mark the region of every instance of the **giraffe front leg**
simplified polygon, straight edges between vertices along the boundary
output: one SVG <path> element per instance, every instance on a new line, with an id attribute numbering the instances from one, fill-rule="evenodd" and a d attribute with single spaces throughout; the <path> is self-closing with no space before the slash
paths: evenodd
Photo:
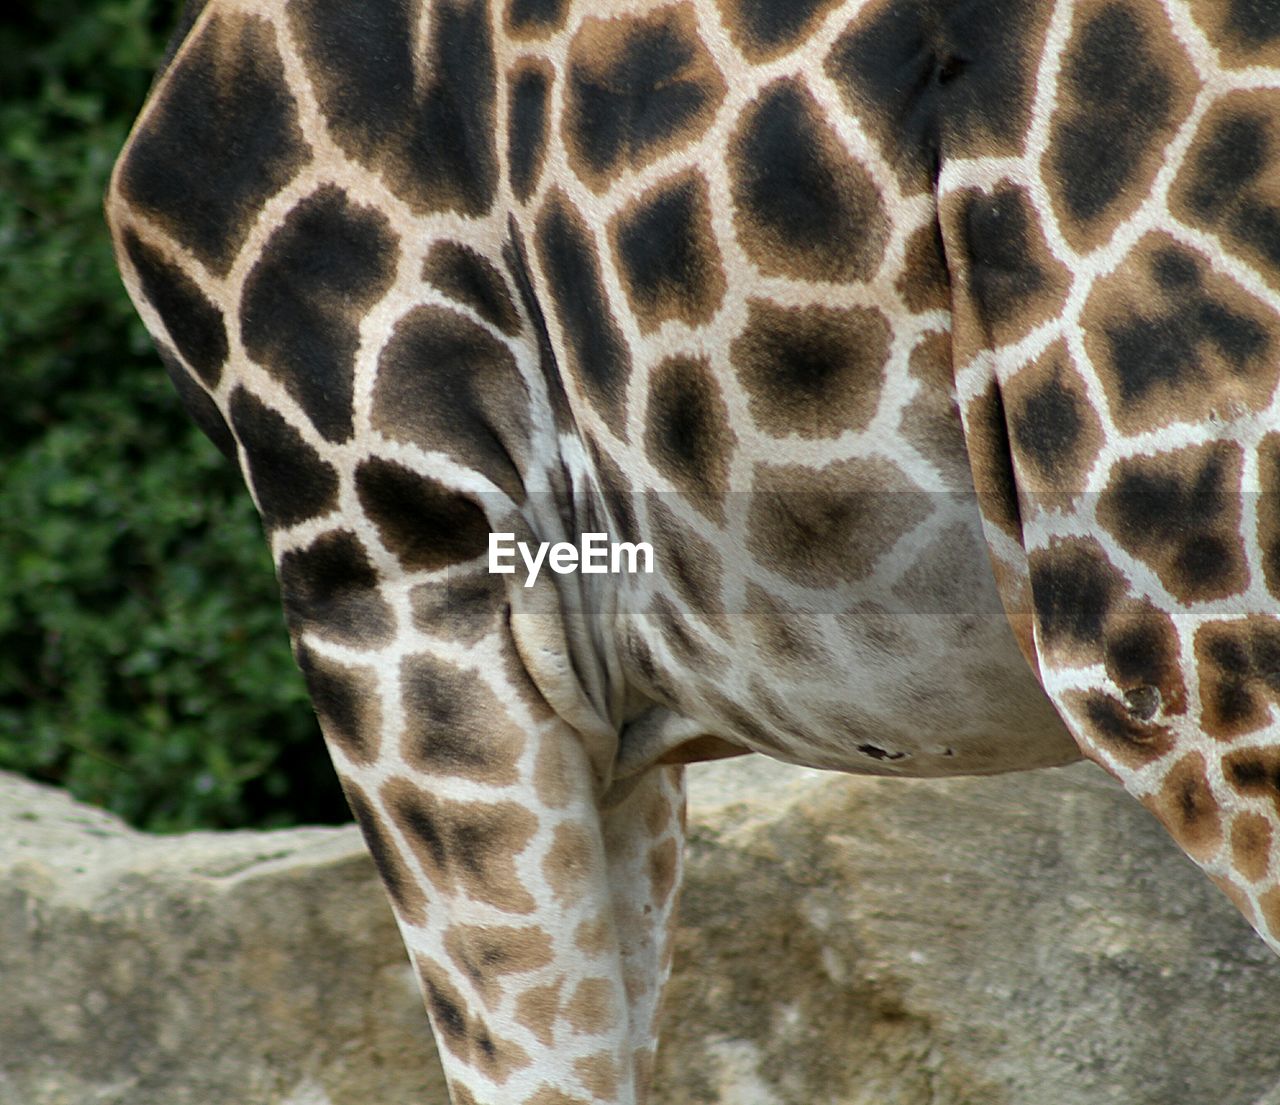
<path id="1" fill-rule="evenodd" d="M 299 582 L 287 554 L 280 568 L 300 660 L 344 787 L 388 891 L 421 986 L 455 1105 L 636 1105 L 644 1100 L 656 1037 L 656 1016 L 670 961 L 670 930 L 681 869 L 683 797 L 681 769 L 659 767 L 607 787 L 578 733 L 551 710 L 525 672 L 511 637 L 502 592 L 482 576 L 417 587 L 380 586 L 377 601 L 414 610 L 425 627 L 360 657 L 334 640 L 333 626 L 312 616 L 322 603 L 313 583 Z M 371 607 L 373 588 L 356 602 L 348 585 L 335 608 Z"/>

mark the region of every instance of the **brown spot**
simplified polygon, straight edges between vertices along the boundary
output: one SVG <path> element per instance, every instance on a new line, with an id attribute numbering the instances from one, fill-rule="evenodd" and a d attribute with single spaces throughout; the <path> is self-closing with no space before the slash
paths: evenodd
<path id="1" fill-rule="evenodd" d="M 1015 343 L 1036 327 L 1060 314 L 1072 281 L 1067 267 L 1053 256 L 1027 188 L 1003 180 L 989 193 L 972 188 L 949 194 L 943 204 L 942 215 L 952 247 L 950 251 L 959 318 L 974 335 L 969 341 L 988 349 Z"/>
<path id="2" fill-rule="evenodd" d="M 1256 882 L 1266 877 L 1270 869 L 1271 846 L 1273 834 L 1272 822 L 1264 816 L 1254 813 L 1245 812 L 1237 815 L 1232 825 L 1231 832 L 1232 857 L 1234 866 L 1249 881 Z"/>
<path id="3" fill-rule="evenodd" d="M 829 665 L 834 661 L 821 641 L 819 628 L 815 618 L 778 598 L 754 583 L 748 583 L 745 598 L 745 615 L 761 650 L 771 665 L 776 664 L 803 670 L 819 665 Z"/>
<path id="4" fill-rule="evenodd" d="M 1223 774 L 1228 783 L 1241 795 L 1271 802 L 1277 813 L 1280 813 L 1280 749 L 1271 747 L 1241 749 L 1224 755 L 1222 763 Z"/>
<path id="5" fill-rule="evenodd" d="M 380 814 L 360 787 L 348 777 L 340 776 L 342 788 L 376 867 L 398 914 L 404 922 L 417 926 L 425 925 L 427 917 L 427 904 L 417 877 L 406 865 L 393 838 L 382 824 Z"/>
<path id="6" fill-rule="evenodd" d="M 460 242 L 442 239 L 432 245 L 423 263 L 422 279 L 458 303 L 471 308 L 481 317 L 510 336 L 517 336 L 521 329 L 521 321 L 509 289 L 500 271 L 482 255 Z"/>
<path id="7" fill-rule="evenodd" d="M 619 1090 L 619 1072 L 617 1063 L 611 1052 L 603 1051 L 574 1061 L 574 1071 L 584 1086 L 599 1100 L 612 1100 L 617 1097 Z"/>
<path id="8" fill-rule="evenodd" d="M 838 0 L 789 0 L 785 4 L 772 0 L 717 0 L 726 29 L 735 45 L 751 63 L 758 64 L 788 51 L 797 49 L 816 28 L 822 18 L 836 6 Z"/>
<path id="9" fill-rule="evenodd" d="M 453 986 L 445 969 L 421 954 L 415 954 L 414 959 L 423 984 L 424 994 L 436 1040 L 463 1064 L 473 1067 L 498 1084 L 504 1084 L 514 1072 L 529 1067 L 531 1060 L 527 1053 L 515 1043 L 493 1035 L 478 1011 L 470 1008 L 462 994 Z"/>
<path id="10" fill-rule="evenodd" d="M 487 1005 L 491 1007 L 498 1003 L 513 983 L 503 976 L 536 970 L 550 964 L 554 959 L 551 936 L 540 928 L 453 924 L 444 933 L 444 947 L 454 964 L 467 975 Z"/>
<path id="11" fill-rule="evenodd" d="M 693 4 L 685 3 L 638 15 L 586 19 L 575 34 L 568 53 L 563 134 L 571 168 L 593 191 L 602 192 L 615 184 L 621 171 L 640 169 L 658 157 L 689 145 L 709 126 L 726 91 L 725 82 L 701 39 Z"/>
<path id="12" fill-rule="evenodd" d="M 648 870 L 651 893 L 654 903 L 659 906 L 665 906 L 676 884 L 679 871 L 680 850 L 676 841 L 667 839 L 651 850 L 648 857 Z"/>
<path id="13" fill-rule="evenodd" d="M 673 810 L 670 802 L 662 792 L 656 790 L 646 799 L 643 809 L 643 820 L 646 830 L 651 837 L 657 837 L 663 832 L 671 821 Z"/>
<path id="14" fill-rule="evenodd" d="M 365 549 L 353 532 L 342 530 L 323 533 L 305 548 L 289 550 L 279 560 L 278 571 L 286 618 L 291 634 L 296 638 L 305 633 L 312 633 L 348 646 L 369 648 L 377 646 L 390 638 L 396 623 L 393 609 L 382 595 L 379 576 Z"/>
<path id="15" fill-rule="evenodd" d="M 355 764 L 370 764 L 377 758 L 380 746 L 381 712 L 377 674 L 374 668 L 361 665 L 336 662 L 299 642 L 295 654 L 297 663 L 305 678 L 309 696 L 315 709 L 326 740 Z"/>
<path id="16" fill-rule="evenodd" d="M 1064 340 L 1060 340 L 1004 383 L 1003 392 L 1020 493 L 1035 506 L 1070 506 L 1072 496 L 1086 487 L 1087 477 L 1103 445 L 1103 426 Z"/>
<path id="17" fill-rule="evenodd" d="M 1158 817 L 1181 847 L 1193 858 L 1203 861 L 1208 860 L 1217 850 L 1222 841 L 1223 832 L 1218 803 L 1208 783 L 1204 757 L 1198 752 L 1193 752 L 1179 760 L 1167 773 L 1160 791 L 1144 799 L 1144 804 Z"/>
<path id="18" fill-rule="evenodd" d="M 1062 232 L 1077 250 L 1088 251 L 1104 244 L 1117 226 L 1143 202 L 1166 159 L 1166 151 L 1192 107 L 1199 84 L 1198 76 L 1169 24 L 1166 6 L 1158 0 L 1083 0 L 1076 5 L 1071 38 L 1064 52 L 1051 130 L 1042 169 Z"/>
<path id="19" fill-rule="evenodd" d="M 1263 437 L 1258 449 L 1258 487 L 1262 490 L 1249 496 L 1256 505 L 1259 543 L 1262 551 L 1262 566 L 1268 589 L 1273 596 L 1280 598 L 1280 433 L 1272 432 Z"/>
<path id="20" fill-rule="evenodd" d="M 645 420 L 644 445 L 649 462 L 705 515 L 718 523 L 724 520 L 724 499 L 728 489 L 730 464 L 737 441 L 719 384 L 706 360 L 673 356 L 662 361 L 651 374 Z"/>
<path id="21" fill-rule="evenodd" d="M 1099 662 L 1103 648 L 1105 627 L 1128 590 L 1126 578 L 1110 562 L 1101 544 L 1092 538 L 1053 538 L 1047 548 L 1034 550 L 1028 557 L 1029 571 L 1039 640 L 1044 651 L 1054 663 L 1083 666 Z"/>
<path id="22" fill-rule="evenodd" d="M 1229 880 L 1224 876 L 1208 873 L 1211 880 L 1243 915 L 1250 924 L 1258 928 L 1258 919 L 1252 903 L 1242 889 Z"/>
<path id="23" fill-rule="evenodd" d="M 879 560 L 897 541 L 931 515 L 933 507 L 928 494 L 921 491 L 891 462 L 877 458 L 838 461 L 816 471 L 809 467 L 760 464 L 756 466 L 748 519 L 748 549 L 761 565 L 797 583 L 826 590 L 837 581 L 853 582 L 867 577 Z"/>
<path id="24" fill-rule="evenodd" d="M 1081 321 L 1087 352 L 1103 386 L 1114 421 L 1124 433 L 1135 434 L 1178 422 L 1201 422 L 1211 418 L 1228 419 L 1247 411 L 1261 411 L 1270 404 L 1280 373 L 1280 318 L 1229 277 L 1213 269 L 1208 258 L 1160 232 L 1145 236 L 1116 271 L 1099 282 L 1089 296 Z"/>
<path id="25" fill-rule="evenodd" d="M 1166 718 L 1184 714 L 1187 708 L 1187 697 L 1183 678 L 1179 636 L 1172 617 L 1145 599 L 1119 603 L 1107 618 L 1104 639 L 1104 661 L 1108 675 L 1123 691 L 1130 692 L 1141 690 L 1158 694 L 1158 709 Z"/>
<path id="26" fill-rule="evenodd" d="M 408 842 L 431 881 L 446 894 L 462 893 L 509 913 L 528 914 L 536 909 L 536 901 L 522 883 L 514 862 L 537 831 L 536 815 L 514 802 L 454 802 L 422 789 L 406 779 L 396 777 L 383 785 L 380 797 L 402 835 Z"/>
<path id="27" fill-rule="evenodd" d="M 1086 737 L 1097 747 L 1106 751 L 1126 767 L 1135 769 L 1160 759 L 1174 749 L 1173 735 L 1169 727 L 1138 719 L 1125 702 L 1100 691 L 1072 691 L 1064 694 L 1064 703 L 1078 721 Z"/>
<path id="28" fill-rule="evenodd" d="M 1242 619 L 1204 623 L 1195 634 L 1195 650 L 1203 709 L 1201 723 L 1204 731 L 1220 740 L 1228 741 L 1267 725 L 1273 717 L 1270 703 L 1280 700 L 1280 620 L 1267 615 L 1250 615 Z"/>
<path id="29" fill-rule="evenodd" d="M 1009 431 L 1002 390 L 998 382 L 992 379 L 982 394 L 969 403 L 963 415 L 976 495 L 984 519 L 1021 543 L 1022 539 L 1022 525 L 1017 483 L 1014 473 Z"/>
<path id="30" fill-rule="evenodd" d="M 1259 897 L 1259 902 L 1266 928 L 1273 940 L 1280 940 L 1280 887 L 1270 889 Z M 1236 902 L 1246 917 L 1252 917 L 1253 911 L 1245 898 L 1243 904 Z M 1238 897 L 1243 898 L 1243 894 L 1237 893 Z"/>
<path id="31" fill-rule="evenodd" d="M 410 594 L 410 606 L 413 625 L 419 631 L 437 638 L 473 645 L 505 619 L 507 610 L 506 593 L 501 577 L 484 571 L 472 574 L 454 571 L 445 578 L 414 586 Z"/>
<path id="32" fill-rule="evenodd" d="M 1097 510 L 1100 521 L 1115 537 L 1122 548 L 1151 567 L 1167 590 L 1185 603 L 1218 599 L 1242 592 L 1250 582 L 1241 526 L 1242 515 L 1241 488 L 1243 450 L 1234 443 L 1222 441 L 1151 456 L 1136 456 L 1116 463 L 1109 474 L 1107 490 L 1100 497 Z"/>
<path id="33" fill-rule="evenodd" d="M 949 311 L 952 305 L 951 278 L 948 270 L 940 225 L 935 220 L 913 232 L 906 244 L 903 271 L 895 283 L 895 287 L 912 313 L 921 313 L 932 310 Z"/>
<path id="34" fill-rule="evenodd" d="M 535 39 L 547 37 L 562 27 L 569 7 L 567 0 L 504 0 L 504 20 L 506 28 L 514 37 Z"/>
<path id="35" fill-rule="evenodd" d="M 1274 288 L 1280 288 L 1280 105 L 1280 91 L 1269 89 L 1231 92 L 1221 97 L 1203 118 L 1170 193 L 1170 209 L 1177 219 L 1215 235 L 1222 246 L 1251 265 Z"/>
<path id="36" fill-rule="evenodd" d="M 679 520 L 674 513 L 663 506 L 657 495 L 651 492 L 647 496 L 651 539 L 654 545 L 655 564 L 685 602 L 704 622 L 723 637 L 729 637 L 729 627 L 721 592 L 721 583 L 724 571 L 722 558 L 713 545 Z"/>
<path id="37" fill-rule="evenodd" d="M 390 440 L 446 454 L 489 479 L 519 503 L 525 498 L 521 468 L 527 460 L 529 444 L 529 394 L 510 349 L 479 324 L 453 310 L 438 306 L 419 306 L 401 318 L 379 356 L 370 417 L 373 428 Z"/>
<path id="38" fill-rule="evenodd" d="M 761 299 L 749 300 L 747 327 L 730 344 L 730 357 L 748 397 L 752 417 L 762 429 L 779 437 L 794 433 L 806 438 L 832 438 L 845 432 L 865 429 L 876 412 L 885 377 L 891 335 L 888 321 L 878 310 L 863 308 L 837 309 L 820 306 L 786 308 Z"/>
<path id="39" fill-rule="evenodd" d="M 973 476 L 954 388 L 951 337 L 946 332 L 930 331 L 922 335 L 911 352 L 908 363 L 911 378 L 921 382 L 917 394 L 903 409 L 899 428 L 905 439 L 938 469 L 946 486 L 962 489 L 972 486 Z"/>
<path id="40" fill-rule="evenodd" d="M 617 1014 L 614 983 L 605 978 L 589 978 L 579 984 L 572 997 L 562 1010 L 562 1015 L 576 1031 L 591 1034 L 602 1034 L 610 1031 L 617 1021 Z"/>
<path id="41" fill-rule="evenodd" d="M 822 109 L 804 84 L 786 77 L 762 89 L 743 114 L 730 140 L 727 158 L 734 205 L 734 223 L 741 244 L 763 274 L 812 281 L 852 282 L 870 280 L 880 268 L 888 239 L 888 223 L 882 198 L 868 170 L 850 155 L 823 117 Z"/>
<path id="42" fill-rule="evenodd" d="M 507 712 L 488 684 L 473 671 L 462 669 L 427 653 L 405 657 L 399 669 L 403 711 L 406 721 L 400 744 L 407 764 L 429 776 L 457 776 L 496 786 L 509 786 L 518 780 L 518 763 L 524 747 L 524 736 L 506 716 Z"/>
<path id="43" fill-rule="evenodd" d="M 534 785 L 539 801 L 550 809 L 564 809 L 579 788 L 575 783 L 575 772 L 581 769 L 563 742 L 552 737 L 545 737 L 539 741 L 534 771 Z"/>
<path id="44" fill-rule="evenodd" d="M 655 596 L 649 606 L 648 615 L 656 624 L 664 642 L 676 656 L 677 660 L 692 669 L 714 673 L 723 671 L 727 662 L 724 656 L 706 644 L 698 634 L 694 632 L 673 603 L 660 594 Z"/>
<path id="45" fill-rule="evenodd" d="M 1265 0 L 1188 0 L 1194 18 L 1218 52 L 1219 60 L 1229 68 L 1258 67 L 1280 67 L 1280 19 L 1274 6 Z"/>
<path id="46" fill-rule="evenodd" d="M 603 955 L 614 947 L 615 941 L 613 925 L 607 916 L 594 920 L 588 920 L 580 923 L 575 933 L 574 943 L 577 948 L 589 956 Z"/>
<path id="47" fill-rule="evenodd" d="M 515 1018 L 518 1024 L 526 1028 L 545 1046 L 550 1047 L 554 1040 L 554 1026 L 560 1014 L 562 979 L 553 983 L 529 988 L 518 995 L 515 1008 Z"/>
<path id="48" fill-rule="evenodd" d="M 861 6 L 824 61 L 823 70 L 840 91 L 845 107 L 859 118 L 897 172 L 902 189 L 909 193 L 927 191 L 936 179 L 940 155 L 957 158 L 1021 154 L 1030 123 L 1036 75 L 1051 7 L 1025 0 L 984 0 L 981 9 L 925 1 L 876 0 Z"/>
<path id="49" fill-rule="evenodd" d="M 571 823 L 562 823 L 556 827 L 552 844 L 543 862 L 542 871 L 557 901 L 566 907 L 573 905 L 591 888 L 587 885 L 598 875 L 600 843 L 597 837 L 581 826 Z"/>
<path id="50" fill-rule="evenodd" d="M 610 221 L 608 233 L 619 276 L 642 333 L 650 333 L 665 322 L 675 320 L 692 327 L 709 323 L 723 298 L 726 286 L 723 264 L 711 222 L 711 205 L 706 181 L 700 173 L 691 170 L 648 189 Z"/>

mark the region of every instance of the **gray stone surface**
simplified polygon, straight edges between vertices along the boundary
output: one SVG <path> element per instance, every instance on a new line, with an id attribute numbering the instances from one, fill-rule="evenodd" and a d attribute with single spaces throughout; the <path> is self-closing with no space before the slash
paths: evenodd
<path id="1" fill-rule="evenodd" d="M 1090 765 L 993 779 L 914 783 L 829 776 L 750 758 L 693 769 L 690 874 L 655 1105 L 1280 1105 L 1280 965 L 1140 807 Z M 147 837 L 47 789 L 0 775 L 0 1105 L 444 1105 L 444 1091 L 417 996 L 376 878 L 353 829 Z"/>

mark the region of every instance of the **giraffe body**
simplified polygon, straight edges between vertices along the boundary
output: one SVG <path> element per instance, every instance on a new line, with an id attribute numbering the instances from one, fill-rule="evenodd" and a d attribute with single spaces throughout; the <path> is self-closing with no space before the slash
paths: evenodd
<path id="1" fill-rule="evenodd" d="M 1280 19 L 1243 0 L 864 0 L 623 2 L 435 0 L 346 6 L 319 0 L 211 1 L 195 11 L 118 164 L 107 206 L 126 282 L 193 417 L 244 470 L 272 544 L 293 643 L 343 784 L 388 887 L 431 1014 L 456 1105 L 572 1105 L 643 1101 L 670 952 L 683 834 L 682 764 L 749 751 L 834 770 L 891 775 L 987 774 L 1096 758 L 1153 810 L 1274 946 L 1280 929 L 1273 656 L 1280 655 L 1275 487 L 1280 453 Z M 495 531 L 535 544 L 599 533 L 654 546 L 654 574 L 490 574 L 484 552 Z"/>

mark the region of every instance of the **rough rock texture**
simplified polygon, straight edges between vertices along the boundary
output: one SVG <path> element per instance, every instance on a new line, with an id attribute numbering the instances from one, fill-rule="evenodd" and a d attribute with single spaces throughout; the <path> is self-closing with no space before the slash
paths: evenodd
<path id="1" fill-rule="evenodd" d="M 989 779 L 910 783 L 820 775 L 753 759 L 695 768 L 689 887 L 655 1105 L 1280 1105 L 1280 964 L 1135 803 L 1090 766 Z M 50 790 L 0 776 L 0 1105 L 445 1105 L 442 1081 L 388 910 L 354 828 L 147 838 Z"/>

